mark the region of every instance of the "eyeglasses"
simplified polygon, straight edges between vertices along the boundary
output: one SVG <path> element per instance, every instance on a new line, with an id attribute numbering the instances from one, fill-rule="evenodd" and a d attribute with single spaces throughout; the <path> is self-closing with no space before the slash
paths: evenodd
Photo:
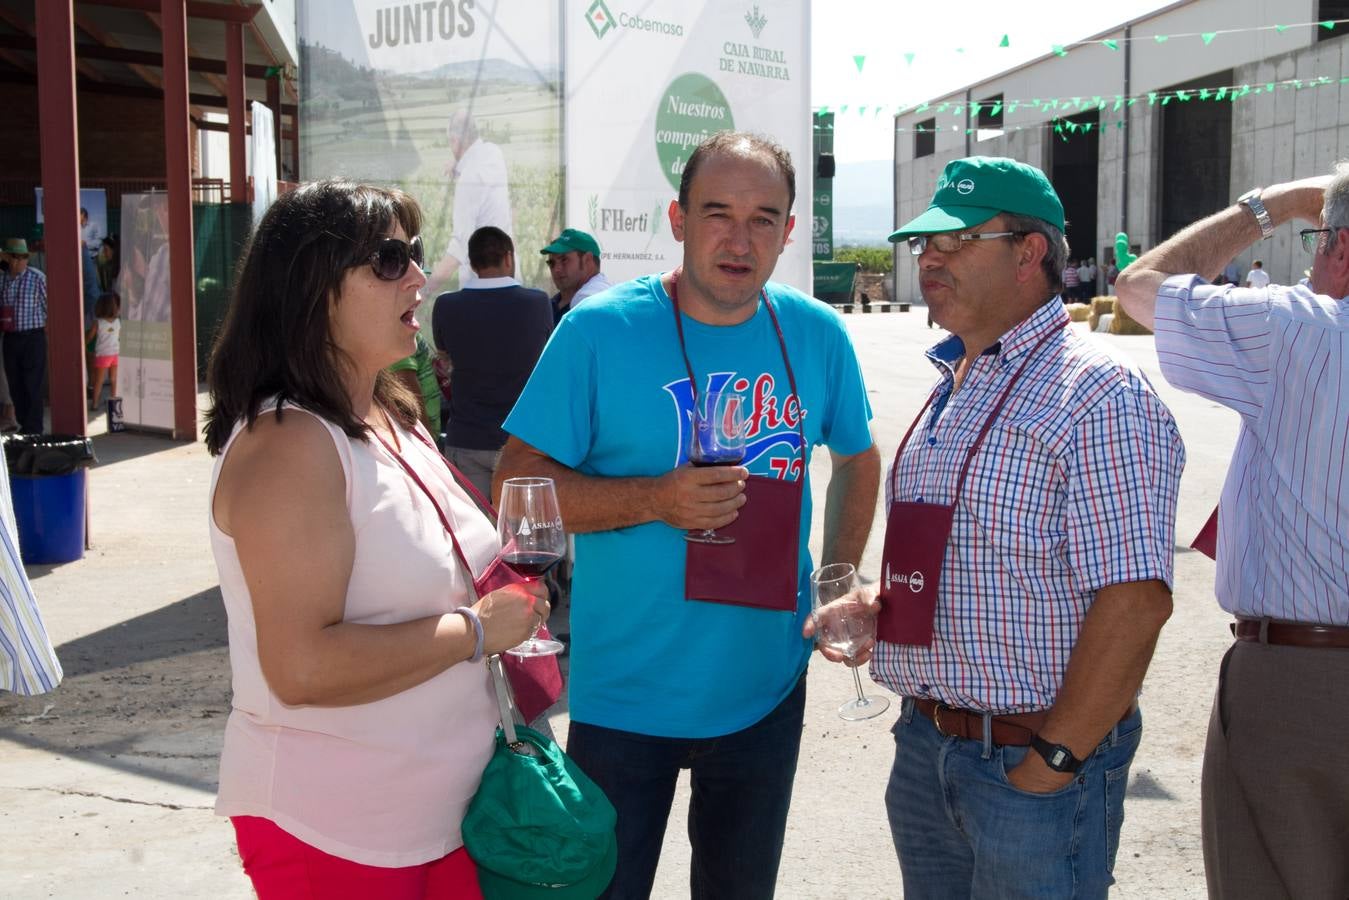
<path id="1" fill-rule="evenodd" d="M 424 262 L 424 252 L 422 238 L 418 236 L 407 242 L 394 238 L 384 238 L 378 248 L 368 259 L 374 273 L 381 280 L 394 281 L 402 279 L 407 273 L 409 267 L 413 262 L 421 269 Z"/>
<path id="2" fill-rule="evenodd" d="M 1337 230 L 1333 228 L 1319 228 L 1315 229 L 1304 229 L 1298 232 L 1305 250 L 1310 253 L 1315 253 L 1319 247 L 1321 234 L 1332 234 Z"/>
<path id="3" fill-rule="evenodd" d="M 963 248 L 965 242 L 1024 236 L 1029 232 L 1019 231 L 1005 231 L 1001 232 L 951 233 L 952 232 L 912 236 L 906 239 L 912 256 L 921 256 L 930 243 L 937 251 L 944 253 L 954 253 Z"/>

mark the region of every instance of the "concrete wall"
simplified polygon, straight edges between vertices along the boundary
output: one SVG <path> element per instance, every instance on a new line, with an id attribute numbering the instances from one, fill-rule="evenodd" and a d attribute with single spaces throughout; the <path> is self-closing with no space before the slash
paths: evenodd
<path id="1" fill-rule="evenodd" d="M 1115 94 L 1139 96 L 1232 69 L 1235 84 L 1349 74 L 1349 41 L 1338 39 L 1318 43 L 1311 28 L 1220 34 L 1206 47 L 1195 37 L 1175 37 L 1159 45 L 1152 36 L 1202 32 L 1260 24 L 1314 21 L 1316 0 L 1193 0 L 1132 23 L 1130 83 L 1125 89 L 1124 43 L 1117 52 L 1100 45 L 1072 48 L 1064 58 L 1052 54 L 930 102 L 930 109 L 895 117 L 895 220 L 902 224 L 925 209 L 938 176 L 948 161 L 967 155 L 967 130 L 974 122 L 934 111 L 944 102 L 966 106 L 966 96 L 978 101 L 1001 93 L 1005 100 L 1003 135 L 982 141 L 968 135 L 969 154 L 1010 156 L 1047 170 L 1052 157 L 1052 119 L 1079 111 L 1075 105 L 1046 112 L 1027 105 L 1009 106 L 1013 100 L 1082 96 L 1085 110 L 1096 95 L 1106 102 L 1100 120 L 1096 247 L 1110 245 L 1121 229 L 1145 248 L 1155 245 L 1159 209 L 1161 108 L 1142 102 L 1114 111 Z M 1349 85 L 1335 85 L 1249 96 L 1233 104 L 1231 180 L 1231 199 L 1253 186 L 1326 172 L 1335 159 L 1349 156 Z M 1276 281 L 1296 279 L 1311 262 L 1295 242 L 1299 224 L 1281 227 L 1272 240 L 1239 258 L 1243 272 L 1258 255 Z M 918 299 L 916 268 L 905 247 L 896 249 L 897 300 Z M 913 126 L 935 114 L 937 129 L 935 154 L 915 160 Z M 1116 125 L 1128 116 L 1127 193 L 1125 187 L 1125 130 Z M 1124 26 L 1093 38 L 1125 38 Z"/>
<path id="2" fill-rule="evenodd" d="M 1232 196 L 1236 197 L 1251 187 L 1328 173 L 1335 160 L 1349 157 L 1349 85 L 1336 84 L 1244 99 L 1233 108 Z M 1235 77 L 1246 84 L 1295 78 L 1309 79 L 1321 75 L 1337 76 L 1349 70 L 1349 41 L 1335 40 L 1240 67 Z M 1255 246 L 1238 258 L 1244 271 L 1254 258 L 1261 258 L 1275 282 L 1295 281 L 1310 266 L 1311 258 L 1301 247 L 1295 232 L 1309 225 L 1297 221 L 1277 229 L 1273 238 Z"/>

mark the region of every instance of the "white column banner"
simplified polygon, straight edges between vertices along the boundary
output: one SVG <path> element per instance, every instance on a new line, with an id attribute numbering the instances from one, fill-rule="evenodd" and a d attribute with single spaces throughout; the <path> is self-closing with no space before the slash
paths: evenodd
<path id="1" fill-rule="evenodd" d="M 604 272 L 615 282 L 675 267 L 683 255 L 671 233 L 667 213 L 689 154 L 705 137 L 722 130 L 746 130 L 766 135 L 789 151 L 796 166 L 795 232 L 772 277 L 809 293 L 812 288 L 811 259 L 810 0 L 576 0 L 565 5 L 567 225 L 593 233 L 601 246 Z"/>
<path id="2" fill-rule="evenodd" d="M 123 398 L 123 419 L 126 426 L 170 430 L 174 428 L 170 272 L 170 244 L 168 238 L 168 194 L 161 192 L 141 194 L 123 194 L 121 210 L 121 268 L 117 285 L 121 301 L 121 322 L 119 360 L 119 391 Z"/>
<path id="3" fill-rule="evenodd" d="M 253 180 L 253 222 L 258 223 L 277 196 L 277 165 L 273 115 L 271 109 L 255 101 L 251 107 L 251 129 L 248 147 L 249 172 Z"/>

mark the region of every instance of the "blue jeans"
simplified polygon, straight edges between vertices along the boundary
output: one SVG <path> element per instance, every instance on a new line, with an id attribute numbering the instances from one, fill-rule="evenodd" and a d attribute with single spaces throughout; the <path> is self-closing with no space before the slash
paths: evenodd
<path id="1" fill-rule="evenodd" d="M 940 898 L 1105 898 L 1112 883 L 1129 768 L 1141 737 L 1141 715 L 1137 710 L 1114 729 L 1087 759 L 1077 777 L 1061 790 L 1045 794 L 1026 793 L 1010 785 L 1006 775 L 1032 751 L 1029 747 L 1005 746 L 941 735 L 930 720 L 913 712 L 912 701 L 905 699 L 900 720 L 895 724 L 896 756 L 886 793 L 886 807 L 903 877 L 904 897 L 919 900 Z"/>
<path id="2" fill-rule="evenodd" d="M 617 811 L 618 866 L 612 883 L 602 897 L 611 900 L 633 900 L 650 896 L 680 769 L 690 769 L 692 792 L 687 828 L 692 849 L 690 895 L 693 900 L 772 898 L 774 892 L 803 724 L 806 688 L 804 673 L 797 687 L 768 716 L 744 730 L 723 736 L 703 739 L 663 738 L 621 731 L 574 721 L 570 727 L 566 753 L 606 794 Z"/>

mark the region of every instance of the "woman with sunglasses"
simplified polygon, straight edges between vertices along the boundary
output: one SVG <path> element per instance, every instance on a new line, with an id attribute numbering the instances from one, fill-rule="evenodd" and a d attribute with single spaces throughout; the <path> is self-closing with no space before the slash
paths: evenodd
<path id="1" fill-rule="evenodd" d="M 449 473 L 417 418 L 417 399 L 384 368 L 415 350 L 417 294 L 423 285 L 419 208 L 406 194 L 335 180 L 306 185 L 277 199 L 251 239 L 209 367 L 208 450 L 216 457 L 209 527 L 228 619 L 234 697 L 222 753 L 217 813 L 232 818 L 245 869 L 260 897 L 477 897 L 477 879 L 459 836 L 461 820 L 492 751 L 497 708 L 482 657 L 518 644 L 548 612 L 544 589 L 535 584 L 506 587 L 473 602 L 449 530 L 475 573 L 483 570 L 499 551 L 495 530 Z"/>

